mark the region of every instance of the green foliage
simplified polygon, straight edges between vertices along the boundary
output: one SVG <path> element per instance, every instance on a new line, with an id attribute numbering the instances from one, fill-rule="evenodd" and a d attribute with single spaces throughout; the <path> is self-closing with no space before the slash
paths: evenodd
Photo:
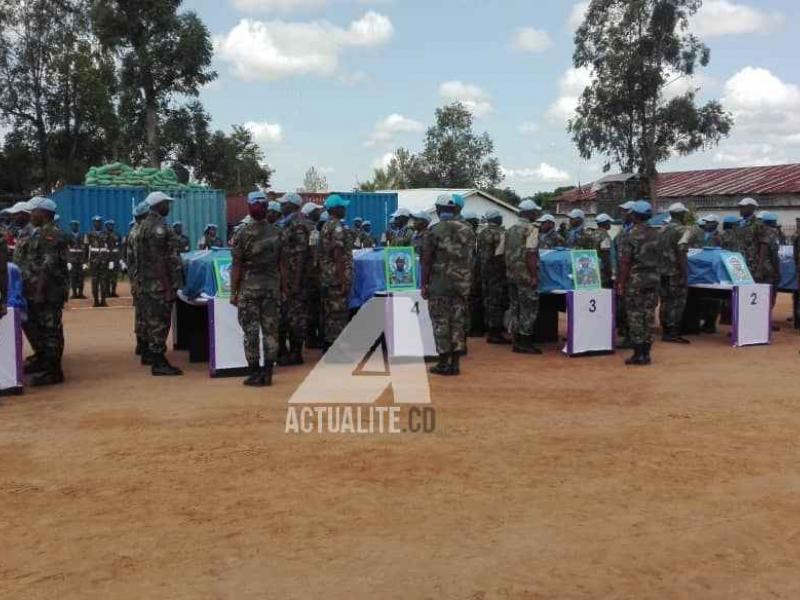
<path id="1" fill-rule="evenodd" d="M 211 135 L 195 173 L 198 179 L 207 183 L 212 187 L 225 190 L 234 194 L 246 194 L 257 185 L 264 188 L 269 187 L 269 181 L 272 174 L 271 168 L 265 164 L 263 152 L 253 140 L 251 132 L 242 126 L 234 126 L 232 134 L 227 135 L 220 130 Z"/>
<path id="2" fill-rule="evenodd" d="M 513 206 L 518 206 L 522 199 L 513 189 L 508 186 L 502 189 L 500 188 L 490 188 L 485 191 L 495 197 Z"/>
<path id="3" fill-rule="evenodd" d="M 329 190 L 327 178 L 318 171 L 316 167 L 312 166 L 306 172 L 304 178 L 303 189 L 307 192 L 317 193 L 318 192 L 325 192 Z"/>
<path id="4" fill-rule="evenodd" d="M 656 174 L 658 164 L 673 155 L 686 155 L 717 143 L 730 132 L 734 121 L 716 100 L 700 106 L 696 104 L 696 89 L 670 94 L 680 80 L 694 75 L 699 67 L 708 66 L 711 51 L 689 30 L 689 21 L 702 4 L 702 0 L 592 0 L 584 22 L 575 35 L 574 66 L 591 70 L 593 78 L 581 97 L 575 118 L 570 121 L 569 128 L 581 156 L 589 160 L 597 154 L 605 156 L 604 170 L 609 171 L 613 163 L 624 172 L 635 173 L 650 181 Z"/>

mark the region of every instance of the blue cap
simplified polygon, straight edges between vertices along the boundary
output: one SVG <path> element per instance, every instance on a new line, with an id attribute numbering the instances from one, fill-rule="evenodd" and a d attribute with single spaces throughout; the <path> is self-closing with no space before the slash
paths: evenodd
<path id="1" fill-rule="evenodd" d="M 460 194 L 453 194 L 452 196 L 454 204 L 459 207 L 463 208 L 465 204 L 463 196 Z"/>
<path id="2" fill-rule="evenodd" d="M 208 231 L 210 229 L 216 229 L 217 227 L 217 225 L 213 223 L 208 223 L 210 224 L 207 224 L 204 230 L 204 233 Z"/>
<path id="3" fill-rule="evenodd" d="M 349 204 L 349 201 L 336 194 L 333 194 L 327 198 L 324 204 L 326 209 L 330 209 L 338 207 L 342 207 L 346 208 Z"/>
<path id="4" fill-rule="evenodd" d="M 319 219 L 320 222 L 326 222 L 329 220 L 330 216 L 328 212 L 327 211 L 323 211 L 320 216 Z"/>
<path id="5" fill-rule="evenodd" d="M 80 225 L 80 222 L 77 220 L 71 220 L 70 222 L 71 226 L 72 224 L 76 224 Z"/>
<path id="6" fill-rule="evenodd" d="M 369 220 L 365 220 L 363 223 L 363 226 L 367 226 L 371 227 L 372 224 L 371 223 Z"/>
<path id="7" fill-rule="evenodd" d="M 530 199 L 528 199 L 521 201 L 518 207 L 520 212 L 536 211 L 541 210 L 541 207 L 534 201 Z"/>
<path id="8" fill-rule="evenodd" d="M 358 216 L 353 219 L 354 224 L 357 223 L 363 223 L 363 218 Z"/>
<path id="9" fill-rule="evenodd" d="M 133 217 L 139 217 L 144 215 L 148 213 L 150 208 L 146 202 L 142 201 L 134 207 L 133 212 Z"/>
<path id="10" fill-rule="evenodd" d="M 303 199 L 299 194 L 292 192 L 286 194 L 280 198 L 280 204 L 286 203 L 290 203 L 300 208 L 303 204 Z"/>
<path id="11" fill-rule="evenodd" d="M 258 202 L 267 203 L 267 198 L 263 191 L 253 191 L 248 194 L 248 203 L 251 204 L 260 203 Z"/>
<path id="12" fill-rule="evenodd" d="M 99 215 L 94 215 L 96 216 L 92 217 L 92 221 L 103 221 L 103 217 Z"/>
<path id="13" fill-rule="evenodd" d="M 633 201 L 627 201 L 624 203 L 619 205 L 619 209 L 620 208 L 625 211 L 631 211 L 635 202 Z"/>
<path id="14" fill-rule="evenodd" d="M 740 217 L 732 216 L 726 216 L 724 217 L 723 218 L 723 224 L 738 224 L 740 220 Z"/>
<path id="15" fill-rule="evenodd" d="M 177 221 L 173 223 L 173 228 L 177 226 L 181 226 L 182 228 L 182 222 L 178 221 Z"/>
<path id="16" fill-rule="evenodd" d="M 282 212 L 282 210 L 281 203 L 273 200 L 268 203 L 267 210 L 278 212 Z"/>
<path id="17" fill-rule="evenodd" d="M 151 192 L 145 199 L 144 201 L 150 208 L 163 202 L 170 202 L 175 200 L 171 197 L 163 192 L 157 191 L 155 192 Z"/>
<path id="18" fill-rule="evenodd" d="M 30 211 L 38 209 L 47 211 L 55 213 L 57 208 L 55 202 L 45 197 L 37 196 L 28 201 L 28 204 Z"/>
<path id="19" fill-rule="evenodd" d="M 112 225 L 112 227 L 115 223 L 116 222 L 112 219 L 109 219 L 104 222 L 105 225 Z"/>
<path id="20" fill-rule="evenodd" d="M 770 212 L 766 212 L 762 215 L 761 219 L 764 223 L 765 222 L 777 223 L 778 219 L 777 215 L 774 213 Z"/>
<path id="21" fill-rule="evenodd" d="M 644 215 L 652 213 L 652 207 L 650 203 L 644 200 L 641 200 L 634 202 L 631 211 L 637 214 Z"/>

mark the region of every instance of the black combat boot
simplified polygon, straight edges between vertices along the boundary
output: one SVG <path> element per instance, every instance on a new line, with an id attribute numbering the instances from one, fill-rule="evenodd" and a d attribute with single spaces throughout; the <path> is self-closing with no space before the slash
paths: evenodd
<path id="1" fill-rule="evenodd" d="M 138 356 L 142 356 L 144 351 L 144 344 L 141 338 L 137 336 L 137 339 L 135 349 L 135 355 Z"/>
<path id="2" fill-rule="evenodd" d="M 543 351 L 534 345 L 532 336 L 522 335 L 515 336 L 515 338 L 512 350 L 515 353 L 533 355 L 541 355 Z"/>
<path id="3" fill-rule="evenodd" d="M 458 353 L 453 353 L 450 363 L 450 375 L 456 376 L 460 375 L 460 357 Z"/>
<path id="4" fill-rule="evenodd" d="M 41 359 L 38 355 L 34 354 L 25 359 L 23 367 L 23 372 L 26 374 L 31 374 L 41 372 L 46 369 L 45 368 Z"/>
<path id="5" fill-rule="evenodd" d="M 49 369 L 34 376 L 31 382 L 32 386 L 40 387 L 60 384 L 64 382 L 64 376 L 61 367 L 57 365 L 57 367 Z"/>
<path id="6" fill-rule="evenodd" d="M 261 369 L 261 385 L 266 386 L 271 386 L 273 379 L 273 366 L 271 362 L 268 362 L 266 366 Z"/>
<path id="7" fill-rule="evenodd" d="M 645 364 L 645 344 L 634 344 L 633 348 L 635 353 L 629 358 L 625 362 L 626 365 L 636 366 L 640 366 Z"/>
<path id="8" fill-rule="evenodd" d="M 244 380 L 243 385 L 253 387 L 259 387 L 264 385 L 262 382 L 262 371 L 258 363 L 251 363 L 248 368 L 249 368 L 250 375 Z"/>
<path id="9" fill-rule="evenodd" d="M 652 362 L 650 354 L 651 349 L 652 345 L 651 343 L 643 344 L 642 351 L 642 365 L 650 365 Z"/>
<path id="10" fill-rule="evenodd" d="M 171 365 L 167 360 L 164 354 L 160 354 L 158 355 L 152 355 L 152 359 L 151 374 L 154 376 L 178 376 L 183 375 L 182 370 Z"/>
<path id="11" fill-rule="evenodd" d="M 487 339 L 487 344 L 507 345 L 511 343 L 503 334 L 502 329 L 492 329 L 488 332 Z"/>
<path id="12" fill-rule="evenodd" d="M 142 350 L 140 357 L 140 364 L 143 366 L 151 366 L 154 364 L 153 357 L 146 345 L 145 345 Z"/>
<path id="13" fill-rule="evenodd" d="M 451 366 L 450 353 L 443 353 L 439 355 L 437 364 L 429 370 L 431 374 L 442 375 L 451 375 Z"/>
<path id="14" fill-rule="evenodd" d="M 289 359 L 288 364 L 291 366 L 295 366 L 304 364 L 303 353 L 303 344 L 302 340 L 294 339 L 290 339 L 290 346 Z"/>

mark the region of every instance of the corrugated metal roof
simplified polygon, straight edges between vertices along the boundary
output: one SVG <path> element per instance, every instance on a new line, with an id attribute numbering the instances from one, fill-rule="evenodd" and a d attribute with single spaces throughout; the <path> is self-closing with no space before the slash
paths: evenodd
<path id="1" fill-rule="evenodd" d="M 385 190 L 384 192 L 397 194 L 399 208 L 406 208 L 413 212 L 420 211 L 432 211 L 436 200 L 439 195 L 447 193 L 456 194 L 460 194 L 466 198 L 470 195 L 477 194 L 506 209 L 515 213 L 518 212 L 517 208 L 481 190 L 475 189 L 456 189 L 434 188 L 420 188 L 416 189 L 396 190 Z"/>
<path id="2" fill-rule="evenodd" d="M 661 173 L 658 177 L 658 198 L 675 198 L 721 196 L 800 194 L 800 163 L 771 166 L 717 169 Z M 562 194 L 556 201 L 568 203 L 594 200 L 596 195 L 596 186 L 590 185 Z"/>

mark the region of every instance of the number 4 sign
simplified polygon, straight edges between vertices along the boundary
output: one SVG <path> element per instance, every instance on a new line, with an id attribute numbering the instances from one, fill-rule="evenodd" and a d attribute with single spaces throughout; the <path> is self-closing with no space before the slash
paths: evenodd
<path id="1" fill-rule="evenodd" d="M 753 284 L 751 285 L 735 286 L 733 292 L 733 330 L 732 337 L 733 345 L 738 347 L 765 344 L 769 344 L 771 340 L 771 302 L 772 286 L 761 284 Z"/>
<path id="2" fill-rule="evenodd" d="M 591 353 L 605 353 L 614 351 L 615 341 L 614 304 L 614 296 L 611 290 L 605 289 L 570 291 L 567 296 L 567 311 L 568 327 L 567 344 L 563 352 L 570 356 Z"/>

